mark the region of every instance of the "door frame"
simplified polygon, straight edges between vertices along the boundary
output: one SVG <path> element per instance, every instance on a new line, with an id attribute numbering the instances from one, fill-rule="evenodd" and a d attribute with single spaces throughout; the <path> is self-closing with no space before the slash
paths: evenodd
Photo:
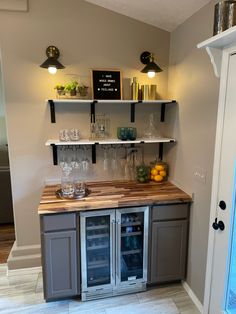
<path id="1" fill-rule="evenodd" d="M 207 262 L 206 269 L 205 286 L 204 301 L 203 310 L 203 314 L 208 314 L 210 306 L 211 291 L 212 285 L 212 272 L 213 266 L 214 248 L 215 238 L 216 234 L 212 227 L 212 224 L 217 216 L 218 204 L 219 198 L 218 200 L 219 179 L 220 169 L 221 155 L 222 137 L 223 133 L 224 119 L 226 102 L 227 88 L 227 84 L 229 65 L 230 56 L 236 52 L 236 46 L 235 44 L 229 48 L 224 49 L 222 53 L 221 73 L 220 78 L 220 84 L 219 97 L 217 119 L 216 136 L 215 140 L 214 163 L 213 169 L 212 188 L 211 194 L 210 217 L 209 226 L 208 243 Z M 230 238 L 231 231 L 228 234 L 228 241 Z M 226 256 L 226 261 L 228 258 Z"/>

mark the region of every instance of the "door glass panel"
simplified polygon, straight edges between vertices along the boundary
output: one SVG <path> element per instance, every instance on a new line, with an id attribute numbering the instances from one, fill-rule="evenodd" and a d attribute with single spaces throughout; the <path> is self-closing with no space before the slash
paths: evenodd
<path id="1" fill-rule="evenodd" d="M 227 313 L 232 314 L 236 314 L 236 217 L 234 217 L 233 222 L 232 244 L 231 245 L 231 254 L 229 271 L 229 275 L 227 291 L 226 308 Z M 234 216 L 236 215 L 235 208 L 234 210 Z"/>
<path id="2" fill-rule="evenodd" d="M 121 214 L 121 259 L 121 282 L 125 281 L 134 280 L 138 279 L 143 278 L 143 249 L 144 227 L 144 212 L 136 212 L 134 213 L 129 213 Z"/>
<path id="3" fill-rule="evenodd" d="M 87 286 L 90 287 L 107 284 L 111 284 L 110 250 L 111 250 L 110 241 L 110 215 L 103 215 L 105 216 L 87 217 L 86 220 L 86 249 L 87 271 Z"/>

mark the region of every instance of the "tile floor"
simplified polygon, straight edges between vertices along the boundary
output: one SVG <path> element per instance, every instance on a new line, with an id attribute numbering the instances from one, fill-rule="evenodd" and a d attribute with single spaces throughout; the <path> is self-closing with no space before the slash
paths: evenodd
<path id="1" fill-rule="evenodd" d="M 127 305 L 141 303 L 143 309 L 146 306 L 142 304 L 153 302 L 157 303 L 162 310 L 157 312 L 159 314 L 169 314 L 173 313 L 173 306 L 177 308 L 179 313 L 184 314 L 200 314 L 182 286 L 181 284 L 177 284 L 150 289 L 149 291 L 136 294 L 122 296 L 104 299 L 94 301 L 82 302 L 78 300 L 69 300 L 45 303 L 43 296 L 42 273 L 32 273 L 32 271 L 25 271 L 20 274 L 11 274 L 8 278 L 6 275 L 7 268 L 6 264 L 0 264 L 0 313 L 3 314 L 9 313 L 40 314 L 54 313 L 65 314 L 73 313 L 84 314 L 110 314 L 117 313 L 128 314 Z M 121 307 L 120 311 L 117 311 L 117 307 Z"/>

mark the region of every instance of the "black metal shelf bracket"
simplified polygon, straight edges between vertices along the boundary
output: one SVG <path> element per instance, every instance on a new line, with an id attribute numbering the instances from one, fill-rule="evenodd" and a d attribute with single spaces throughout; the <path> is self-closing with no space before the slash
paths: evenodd
<path id="1" fill-rule="evenodd" d="M 96 145 L 98 145 L 98 143 L 96 143 L 92 145 L 92 164 L 96 164 Z"/>
<path id="2" fill-rule="evenodd" d="M 166 104 L 171 103 L 176 103 L 176 100 L 172 100 L 171 102 L 163 103 L 161 105 L 161 117 L 160 121 L 163 122 L 165 122 L 165 116 L 166 108 Z"/>
<path id="3" fill-rule="evenodd" d="M 57 146 L 55 144 L 51 144 L 53 155 L 53 165 L 58 165 L 58 155 Z"/>
<path id="4" fill-rule="evenodd" d="M 163 160 L 163 153 L 164 147 L 164 143 L 159 143 L 159 159 L 162 160 Z"/>
<path id="5" fill-rule="evenodd" d="M 134 123 L 135 121 L 135 112 L 136 104 L 138 103 L 142 103 L 142 100 L 140 100 L 136 102 L 131 102 L 131 123 Z"/>
<path id="6" fill-rule="evenodd" d="M 91 123 L 95 123 L 95 119 L 96 121 L 95 116 L 95 105 L 97 102 L 97 100 L 93 100 L 95 101 L 91 102 L 90 107 L 90 119 Z"/>
<path id="7" fill-rule="evenodd" d="M 166 103 L 162 103 L 161 108 L 161 122 L 164 122 L 165 121 L 165 117 Z"/>
<path id="8" fill-rule="evenodd" d="M 53 100 L 48 100 L 49 106 L 50 104 L 50 109 L 51 123 L 56 123 L 55 110 L 55 104 Z"/>

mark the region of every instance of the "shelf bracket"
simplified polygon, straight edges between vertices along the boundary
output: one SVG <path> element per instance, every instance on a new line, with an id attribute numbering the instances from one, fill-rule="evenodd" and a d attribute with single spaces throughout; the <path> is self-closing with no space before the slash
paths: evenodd
<path id="1" fill-rule="evenodd" d="M 51 122 L 52 123 L 56 123 L 55 110 L 55 105 L 53 100 L 48 100 L 50 107 Z"/>
<path id="2" fill-rule="evenodd" d="M 51 144 L 53 155 L 53 165 L 58 165 L 58 155 L 57 146 L 55 144 Z"/>
<path id="3" fill-rule="evenodd" d="M 165 117 L 166 103 L 162 103 L 161 108 L 161 122 L 164 122 L 165 121 Z"/>
<path id="4" fill-rule="evenodd" d="M 96 143 L 92 145 L 92 164 L 96 164 L 96 145 L 99 143 Z"/>
<path id="5" fill-rule="evenodd" d="M 176 100 L 172 100 L 171 102 L 163 103 L 161 105 L 161 117 L 160 121 L 163 122 L 165 122 L 165 116 L 166 108 L 166 104 L 171 103 L 176 103 Z"/>
<path id="6" fill-rule="evenodd" d="M 159 143 L 159 159 L 162 160 L 163 160 L 163 155 L 164 143 Z"/>
<path id="7" fill-rule="evenodd" d="M 139 102 L 131 102 L 131 123 L 134 123 L 135 121 L 135 108 L 137 103 L 142 103 L 142 100 L 137 101 Z"/>
<path id="8" fill-rule="evenodd" d="M 95 101 L 91 102 L 90 107 L 90 118 L 91 116 L 90 121 L 91 123 L 95 123 L 95 119 L 96 121 L 95 116 L 95 105 L 97 102 L 97 100 L 93 100 Z"/>

